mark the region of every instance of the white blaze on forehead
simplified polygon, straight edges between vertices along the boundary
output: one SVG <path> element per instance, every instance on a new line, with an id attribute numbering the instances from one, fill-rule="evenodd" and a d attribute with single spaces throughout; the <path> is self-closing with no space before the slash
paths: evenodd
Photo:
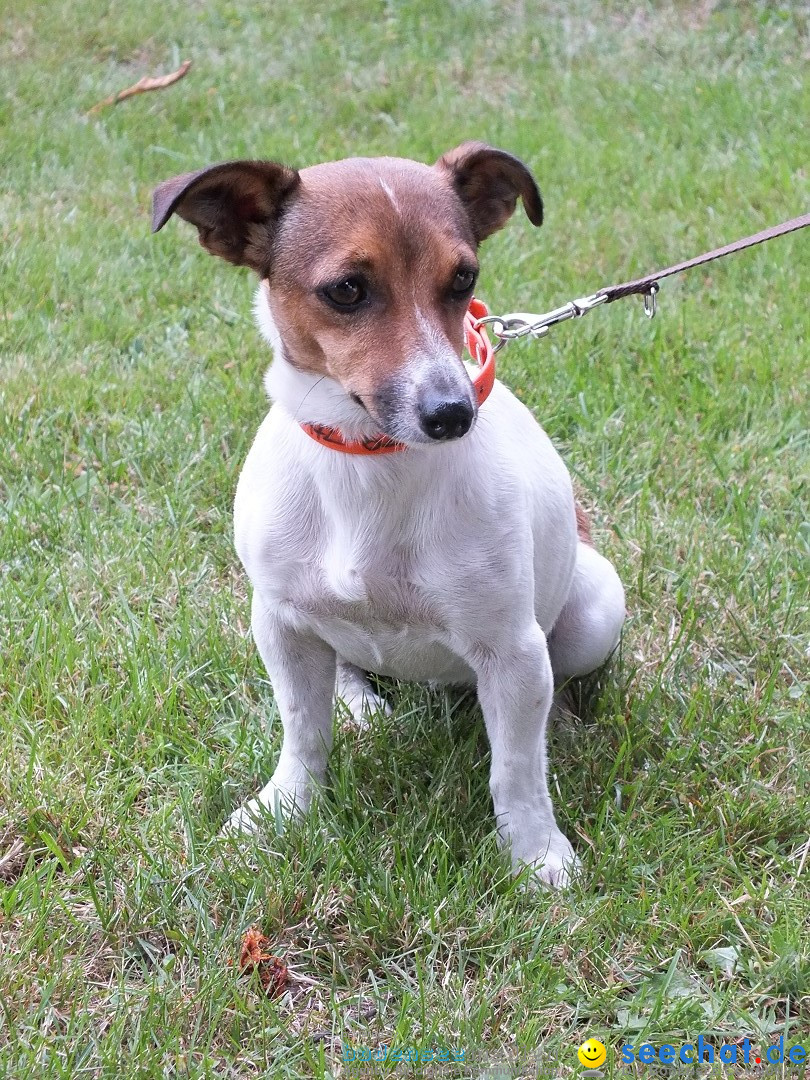
<path id="1" fill-rule="evenodd" d="M 393 207 L 398 214 L 402 214 L 400 208 L 393 191 L 386 181 L 382 177 L 378 177 L 379 184 L 391 203 Z"/>

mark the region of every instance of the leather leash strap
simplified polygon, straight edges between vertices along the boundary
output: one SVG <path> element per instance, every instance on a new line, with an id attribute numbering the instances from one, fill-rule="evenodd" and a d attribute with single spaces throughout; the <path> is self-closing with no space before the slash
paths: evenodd
<path id="1" fill-rule="evenodd" d="M 592 294 L 574 299 L 559 307 L 540 315 L 522 312 L 499 315 L 487 315 L 480 319 L 480 324 L 486 326 L 498 340 L 496 352 L 510 341 L 530 337 L 537 340 L 547 335 L 550 329 L 558 323 L 583 316 L 598 306 L 635 294 L 643 295 L 645 313 L 650 317 L 654 317 L 660 280 L 783 235 L 810 226 L 810 214 L 805 214 L 694 258 L 631 281 L 602 288 Z"/>
<path id="2" fill-rule="evenodd" d="M 589 296 L 577 299 L 541 316 L 522 313 L 500 316 L 490 315 L 482 302 L 474 298 L 470 302 L 464 325 L 467 349 L 480 368 L 472 384 L 480 406 L 491 392 L 495 379 L 494 355 L 507 341 L 529 336 L 538 338 L 547 334 L 551 326 L 572 318 L 580 317 L 599 305 L 612 302 L 629 295 L 642 294 L 645 298 L 645 310 L 651 318 L 655 312 L 655 299 L 660 280 L 810 225 L 810 214 L 805 214 L 694 258 L 638 279 L 601 289 Z M 313 423 L 301 423 L 302 429 L 314 440 L 331 449 L 357 455 L 381 455 L 405 450 L 406 446 L 382 434 L 360 440 L 347 440 L 338 429 Z M 485 328 L 489 328 L 499 340 L 495 348 L 491 345 Z"/>
<path id="3" fill-rule="evenodd" d="M 606 296 L 605 304 L 633 294 L 649 294 L 658 281 L 670 276 L 764 242 L 782 235 L 810 226 L 810 214 L 805 214 L 704 254 L 690 260 L 679 263 L 642 278 L 598 290 L 596 296 Z"/>

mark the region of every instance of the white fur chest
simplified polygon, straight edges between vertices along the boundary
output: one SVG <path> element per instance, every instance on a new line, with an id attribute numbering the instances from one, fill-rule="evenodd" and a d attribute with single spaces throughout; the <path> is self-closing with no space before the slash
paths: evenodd
<path id="1" fill-rule="evenodd" d="M 324 562 L 296 576 L 282 606 L 291 622 L 308 627 L 333 647 L 338 655 L 363 669 L 404 679 L 444 681 L 467 681 L 472 678 L 471 672 L 452 648 L 452 632 L 443 616 L 438 591 L 409 573 L 406 565 L 388 561 L 384 572 L 379 564 L 364 563 L 340 567 L 328 557 Z"/>
<path id="2" fill-rule="evenodd" d="M 550 630 L 568 591 L 575 541 L 570 487 L 565 469 L 530 415 L 501 387 L 487 420 L 460 442 L 378 458 L 354 458 L 319 446 L 307 437 L 283 409 L 275 406 L 261 427 L 240 479 L 235 506 L 236 547 L 257 592 L 286 620 L 328 642 L 341 657 L 366 670 L 414 680 L 469 681 L 473 673 L 461 657 L 480 642 L 509 636 L 536 616 Z M 505 421 L 496 414 L 513 402 L 535 443 L 534 450 L 522 448 L 514 460 L 491 440 L 493 424 L 513 430 L 516 416 Z"/>

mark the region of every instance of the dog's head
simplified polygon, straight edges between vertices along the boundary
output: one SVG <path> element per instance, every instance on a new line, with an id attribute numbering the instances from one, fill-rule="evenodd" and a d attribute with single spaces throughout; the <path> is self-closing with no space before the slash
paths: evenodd
<path id="1" fill-rule="evenodd" d="M 392 158 L 348 159 L 295 170 L 270 161 L 235 161 L 179 176 L 160 184 L 154 194 L 153 227 L 157 232 L 174 212 L 195 225 L 204 248 L 232 263 L 251 267 L 260 275 L 285 360 L 298 371 L 330 379 L 384 433 L 409 445 L 464 436 L 475 418 L 476 405 L 471 383 L 462 361 L 463 319 L 478 273 L 477 248 L 481 241 L 506 224 L 520 196 L 531 223 L 542 222 L 542 200 L 531 173 L 516 157 L 478 142 L 468 142 L 445 154 L 431 167 L 409 160 Z"/>

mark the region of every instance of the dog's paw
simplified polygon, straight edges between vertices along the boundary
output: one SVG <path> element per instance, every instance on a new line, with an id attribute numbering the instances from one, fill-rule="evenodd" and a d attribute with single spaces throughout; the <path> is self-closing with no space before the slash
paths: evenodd
<path id="1" fill-rule="evenodd" d="M 262 830 L 263 821 L 271 812 L 254 798 L 230 814 L 220 831 L 220 835 L 225 837 L 256 834 Z"/>
<path id="2" fill-rule="evenodd" d="M 347 725 L 360 731 L 368 729 L 371 718 L 378 715 L 389 716 L 393 713 L 390 705 L 369 686 L 361 689 L 350 690 L 345 689 L 341 696 L 335 699 L 338 707 L 342 706 L 349 715 Z"/>
<path id="3" fill-rule="evenodd" d="M 578 874 L 581 868 L 581 861 L 572 853 L 570 857 L 564 857 L 549 851 L 541 864 L 534 864 L 533 876 L 539 884 L 555 889 L 564 890 L 570 886 L 574 877 Z"/>
<path id="4" fill-rule="evenodd" d="M 531 862 L 531 880 L 533 884 L 561 890 L 566 889 L 581 869 L 581 863 L 569 842 L 562 832 L 557 831 L 548 837 L 541 850 Z"/>
<path id="5" fill-rule="evenodd" d="M 251 799 L 229 816 L 221 830 L 220 836 L 248 835 L 274 829 L 280 832 L 284 821 L 297 818 L 303 815 L 311 799 L 311 793 L 298 785 L 299 790 L 281 788 L 270 781 L 262 790 L 257 797 Z"/>

